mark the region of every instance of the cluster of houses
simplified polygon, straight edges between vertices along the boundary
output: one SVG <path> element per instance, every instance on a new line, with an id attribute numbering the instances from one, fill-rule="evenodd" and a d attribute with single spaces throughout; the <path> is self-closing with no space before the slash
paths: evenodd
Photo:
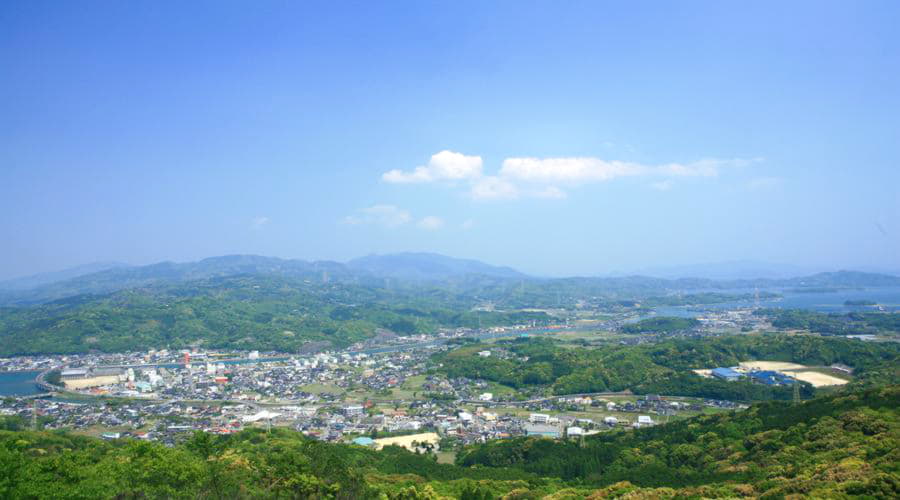
<path id="1" fill-rule="evenodd" d="M 343 354 L 321 353 L 307 356 L 260 360 L 258 353 L 252 352 L 246 361 L 217 361 L 206 355 L 185 355 L 181 363 L 174 363 L 128 366 L 71 366 L 61 371 L 60 378 L 65 389 L 79 394 L 174 400 L 188 399 L 267 402 L 291 402 L 307 404 L 325 403 L 339 399 L 337 392 L 321 391 L 306 392 L 303 388 L 312 385 L 335 387 L 342 391 L 353 386 L 359 386 L 376 391 L 388 390 L 403 384 L 407 377 L 417 375 L 430 350 L 424 349 L 415 351 L 387 353 L 374 358 L 365 354 Z"/>

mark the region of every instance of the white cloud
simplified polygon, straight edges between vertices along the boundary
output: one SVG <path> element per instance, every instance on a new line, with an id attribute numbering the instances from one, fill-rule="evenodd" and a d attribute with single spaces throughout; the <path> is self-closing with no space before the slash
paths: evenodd
<path id="1" fill-rule="evenodd" d="M 538 183 L 565 183 L 572 184 L 596 181 L 604 181 L 618 177 L 640 175 L 645 173 L 647 168 L 638 164 L 614 161 L 606 161 L 595 158 L 583 157 L 574 157 L 570 158 L 508 158 L 503 162 L 500 172 L 501 177 L 522 181 Z"/>
<path id="2" fill-rule="evenodd" d="M 426 216 L 416 221 L 412 214 L 408 211 L 394 205 L 384 204 L 376 204 L 376 205 L 358 210 L 353 214 L 345 217 L 342 221 L 344 224 L 355 225 L 374 225 L 389 228 L 395 228 L 408 225 L 415 221 L 415 227 L 425 230 L 436 230 L 444 227 L 445 221 L 440 217 L 432 215 Z"/>
<path id="3" fill-rule="evenodd" d="M 270 222 L 269 217 L 263 216 L 256 216 L 251 221 L 251 229 L 255 230 L 259 230 L 261 229 Z"/>
<path id="4" fill-rule="evenodd" d="M 475 224 L 474 220 L 470 219 L 467 219 L 460 225 L 461 229 L 466 230 L 473 228 Z"/>
<path id="5" fill-rule="evenodd" d="M 391 170 L 382 175 L 383 180 L 390 183 L 425 183 L 445 180 L 452 181 L 478 179 L 482 174 L 482 159 L 478 156 L 469 156 L 447 150 L 445 150 L 431 156 L 428 165 L 416 167 L 412 172 L 397 169 Z"/>
<path id="6" fill-rule="evenodd" d="M 387 227 L 397 227 L 409 223 L 412 219 L 411 214 L 407 211 L 399 208 L 393 205 L 381 204 L 377 204 L 370 207 L 358 210 L 355 214 L 345 217 L 343 222 L 350 225 L 371 224 Z"/>
<path id="7" fill-rule="evenodd" d="M 504 159 L 498 172 L 493 175 L 483 175 L 481 156 L 467 156 L 449 151 L 442 151 L 432 156 L 428 165 L 418 167 L 412 171 L 392 170 L 382 175 L 383 181 L 395 183 L 415 183 L 445 181 L 467 181 L 469 196 L 475 200 L 512 200 L 523 198 L 564 199 L 568 194 L 563 188 L 610 181 L 620 178 L 646 177 L 655 180 L 649 187 L 659 190 L 669 190 L 673 185 L 670 179 L 693 177 L 718 177 L 722 170 L 748 166 L 763 159 L 722 159 L 708 158 L 689 163 L 646 164 L 602 159 L 594 157 L 555 157 L 547 158 L 525 157 L 512 157 Z"/>
<path id="8" fill-rule="evenodd" d="M 435 230 L 439 229 L 444 226 L 444 221 L 440 217 L 434 216 L 425 216 L 417 223 L 418 227 L 428 230 Z"/>

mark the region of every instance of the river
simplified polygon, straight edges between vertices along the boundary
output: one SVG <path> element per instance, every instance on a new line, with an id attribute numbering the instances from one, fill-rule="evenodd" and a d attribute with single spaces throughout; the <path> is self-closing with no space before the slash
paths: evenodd
<path id="1" fill-rule="evenodd" d="M 5 396 L 25 396 L 37 394 L 45 392 L 35 383 L 35 379 L 41 371 L 18 371 L 10 372 L 0 373 L 0 395 Z"/>

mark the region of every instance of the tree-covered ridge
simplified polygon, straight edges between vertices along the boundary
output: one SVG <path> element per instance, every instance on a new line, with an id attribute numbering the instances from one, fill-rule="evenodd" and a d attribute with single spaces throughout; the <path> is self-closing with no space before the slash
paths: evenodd
<path id="1" fill-rule="evenodd" d="M 508 489 L 535 484 L 553 485 L 554 481 L 541 481 L 531 474 L 514 469 L 475 470 L 436 463 L 433 456 L 418 455 L 398 447 L 388 447 L 378 452 L 358 446 L 325 443 L 308 439 L 298 432 L 283 429 L 263 430 L 254 429 L 228 436 L 220 436 L 198 432 L 184 443 L 170 448 L 157 443 L 128 440 L 107 441 L 61 433 L 0 431 L 0 498 L 314 498 L 364 499 L 387 498 L 427 498 L 423 496 L 403 496 L 404 492 L 416 494 L 417 490 L 408 487 L 428 481 L 441 482 L 440 490 L 459 494 L 475 480 L 493 479 Z"/>
<path id="2" fill-rule="evenodd" d="M 892 386 L 867 391 L 815 399 L 797 406 L 778 402 L 758 404 L 746 411 L 700 417 L 636 431 L 607 433 L 585 439 L 583 443 L 526 438 L 492 442 L 467 448 L 457 459 L 464 466 L 511 467 L 541 475 L 627 490 L 633 486 L 677 488 L 682 490 L 656 490 L 656 494 L 666 498 L 679 495 L 714 497 L 754 496 L 776 498 L 792 495 L 804 495 L 818 498 L 856 496 L 895 498 L 900 494 L 900 388 Z"/>
<path id="3" fill-rule="evenodd" d="M 690 330 L 700 325 L 699 321 L 693 318 L 671 317 L 655 317 L 638 321 L 634 323 L 625 325 L 621 329 L 623 333 L 631 334 L 654 333 L 671 333 Z"/>
<path id="4" fill-rule="evenodd" d="M 528 323 L 545 324 L 551 319 L 542 312 L 471 312 L 472 300 L 437 289 L 423 289 L 415 292 L 350 285 L 313 283 L 307 280 L 259 276 L 234 276 L 192 282 L 171 286 L 146 287 L 99 296 L 82 296 L 28 308 L 5 308 L 0 315 L 0 355 L 85 352 L 91 349 L 110 352 L 166 347 L 181 348 L 196 343 L 209 347 L 293 351 L 309 341 L 328 341 L 335 347 L 343 347 L 372 336 L 376 328 L 385 328 L 401 335 L 433 332 L 439 327 L 470 327 Z"/>
<path id="5" fill-rule="evenodd" d="M 592 349 L 571 349 L 547 340 L 520 340 L 496 344 L 507 350 L 512 356 L 481 357 L 475 353 L 491 346 L 485 345 L 471 345 L 433 357 L 438 369 L 450 377 L 463 377 L 489 380 L 515 388 L 546 387 L 554 394 L 568 394 L 630 390 L 638 394 L 661 394 L 747 401 L 792 398 L 792 389 L 788 387 L 773 387 L 747 382 L 731 382 L 701 377 L 690 371 L 695 369 L 737 365 L 740 361 L 757 360 L 784 361 L 816 366 L 842 363 L 855 368 L 856 384 L 875 383 L 897 383 L 900 363 L 900 347 L 892 343 L 866 343 L 849 339 L 806 336 L 763 335 L 742 335 L 698 340 L 670 340 L 654 344 L 633 346 L 607 345 Z M 802 383 L 802 394 L 806 398 L 813 393 L 812 387 Z"/>
<path id="6" fill-rule="evenodd" d="M 754 312 L 758 315 L 768 317 L 775 327 L 788 330 L 804 330 L 827 335 L 892 334 L 900 333 L 900 313 L 866 312 L 853 312 L 844 314 L 830 313 L 793 309 L 762 309 Z"/>

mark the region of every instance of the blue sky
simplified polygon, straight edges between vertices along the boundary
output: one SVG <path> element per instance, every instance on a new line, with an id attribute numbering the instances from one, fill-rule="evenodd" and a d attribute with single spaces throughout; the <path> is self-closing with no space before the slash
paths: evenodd
<path id="1" fill-rule="evenodd" d="M 380 2 L 64 2 L 6 1 L 0 9 L 0 279 L 108 259 L 138 264 L 167 260 L 184 261 L 233 252 L 294 258 L 343 260 L 366 254 L 413 250 L 476 258 L 546 275 L 595 274 L 660 266 L 747 259 L 816 267 L 900 269 L 900 4 L 894 2 Z"/>

